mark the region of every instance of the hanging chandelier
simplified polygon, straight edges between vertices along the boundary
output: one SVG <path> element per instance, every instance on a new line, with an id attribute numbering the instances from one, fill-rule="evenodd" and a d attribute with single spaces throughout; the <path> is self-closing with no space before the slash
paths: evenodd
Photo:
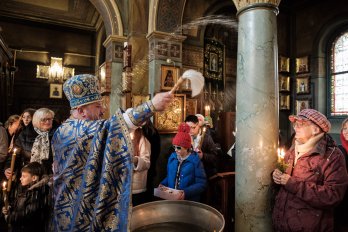
<path id="1" fill-rule="evenodd" d="M 49 66 L 41 65 L 37 65 L 37 67 L 36 78 L 45 79 L 46 79 L 51 83 L 61 83 L 73 76 L 74 76 L 74 68 L 64 67 L 63 66 L 63 59 L 58 57 L 51 57 L 51 63 Z"/>

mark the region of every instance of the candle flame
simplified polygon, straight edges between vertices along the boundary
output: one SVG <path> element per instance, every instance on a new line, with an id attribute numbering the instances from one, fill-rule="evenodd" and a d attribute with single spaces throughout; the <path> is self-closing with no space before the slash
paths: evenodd
<path id="1" fill-rule="evenodd" d="M 7 188 L 6 187 L 7 182 L 5 180 L 3 183 L 3 188 Z"/>
<path id="2" fill-rule="evenodd" d="M 210 106 L 209 105 L 206 105 L 204 106 L 205 116 L 210 116 Z"/>
<path id="3" fill-rule="evenodd" d="M 284 160 L 285 154 L 285 153 L 284 149 L 281 149 L 280 154 L 280 155 Z"/>
<path id="4" fill-rule="evenodd" d="M 17 148 L 14 148 L 13 151 L 15 154 L 17 150 Z"/>
<path id="5" fill-rule="evenodd" d="M 277 150 L 278 160 L 278 162 L 282 162 L 283 161 L 285 156 L 285 152 L 283 148 L 280 149 L 279 147 Z"/>

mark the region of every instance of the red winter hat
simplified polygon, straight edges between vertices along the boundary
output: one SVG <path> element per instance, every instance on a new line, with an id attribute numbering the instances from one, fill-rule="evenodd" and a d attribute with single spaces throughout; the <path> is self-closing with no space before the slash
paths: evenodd
<path id="1" fill-rule="evenodd" d="M 322 129 L 322 131 L 326 133 L 329 132 L 330 128 L 331 128 L 331 124 L 326 117 L 321 113 L 320 112 L 313 109 L 304 109 L 297 115 L 291 115 L 290 114 L 289 119 L 291 122 L 300 121 L 308 121 L 308 120 L 312 122 Z"/>
<path id="2" fill-rule="evenodd" d="M 181 146 L 182 147 L 188 149 L 191 147 L 191 137 L 189 133 L 190 131 L 190 127 L 189 125 L 185 123 L 181 123 L 178 128 L 178 132 L 173 139 L 173 145 Z"/>

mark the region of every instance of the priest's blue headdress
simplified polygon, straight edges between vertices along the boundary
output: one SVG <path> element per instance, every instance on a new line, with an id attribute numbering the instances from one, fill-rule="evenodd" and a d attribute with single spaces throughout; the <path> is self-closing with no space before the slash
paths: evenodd
<path id="1" fill-rule="evenodd" d="M 89 74 L 82 74 L 80 75 L 76 75 L 67 80 L 63 85 L 63 89 L 66 96 L 70 103 L 70 108 L 77 108 L 75 107 L 86 105 L 95 102 L 103 100 L 100 93 L 99 83 L 98 78 L 94 76 Z"/>

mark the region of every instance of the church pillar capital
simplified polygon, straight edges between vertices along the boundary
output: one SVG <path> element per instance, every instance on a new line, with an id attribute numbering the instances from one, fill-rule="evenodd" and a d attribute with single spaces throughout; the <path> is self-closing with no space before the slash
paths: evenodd
<path id="1" fill-rule="evenodd" d="M 159 60 L 165 60 L 169 58 L 175 62 L 181 62 L 182 60 L 182 43 L 186 38 L 186 36 L 179 35 L 175 34 L 156 31 L 153 32 L 147 35 L 147 38 L 149 42 L 149 54 L 150 60 L 156 59 Z"/>
<path id="2" fill-rule="evenodd" d="M 236 7 L 238 11 L 245 10 L 243 9 L 253 7 L 257 6 L 268 5 L 273 6 L 277 8 L 279 5 L 281 0 L 233 0 L 233 2 Z"/>
<path id="3" fill-rule="evenodd" d="M 124 45 L 123 45 L 127 40 L 127 38 L 122 36 L 113 35 L 109 35 L 103 43 L 103 45 L 106 49 L 106 61 L 121 62 L 123 62 L 123 49 Z"/>

